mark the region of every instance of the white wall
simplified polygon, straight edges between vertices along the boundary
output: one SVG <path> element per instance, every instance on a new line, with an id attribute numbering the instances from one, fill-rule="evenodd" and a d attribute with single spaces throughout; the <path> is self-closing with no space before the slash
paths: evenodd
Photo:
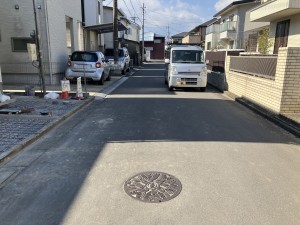
<path id="1" fill-rule="evenodd" d="M 67 53 L 66 24 L 65 15 L 73 19 L 73 21 L 71 25 L 73 34 L 71 38 L 73 50 L 77 50 L 79 48 L 78 27 L 79 29 L 78 22 L 81 22 L 81 0 L 53 0 L 49 1 L 43 0 L 36 0 L 36 6 L 40 5 L 42 9 L 37 9 L 37 15 L 41 40 L 41 47 L 44 60 L 49 58 L 53 62 L 66 62 L 68 57 Z M 31 32 L 35 29 L 34 17 L 32 1 L 21 1 L 1 0 L 0 15 L 1 26 L 0 57 L 0 62 L 30 62 L 26 52 L 12 52 L 11 43 L 11 37 L 29 37 Z M 19 6 L 19 10 L 14 9 L 17 3 Z"/>

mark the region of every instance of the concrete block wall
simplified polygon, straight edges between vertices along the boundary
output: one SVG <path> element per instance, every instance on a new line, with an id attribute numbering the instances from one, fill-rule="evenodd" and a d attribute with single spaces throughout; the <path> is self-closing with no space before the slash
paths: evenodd
<path id="1" fill-rule="evenodd" d="M 227 89 L 226 86 L 225 75 L 224 73 L 220 73 L 211 71 L 209 71 L 207 77 L 207 82 L 211 85 L 215 87 L 219 90 L 223 92 L 224 91 Z"/>
<path id="2" fill-rule="evenodd" d="M 230 71 L 230 57 L 227 57 L 226 64 L 226 78 L 228 85 L 228 91 L 236 95 L 237 96 L 245 98 L 251 101 L 276 113 L 300 113 L 300 63 L 300 48 L 291 48 L 280 48 L 278 56 L 278 60 L 276 70 L 276 75 L 274 80 L 257 77 L 232 71 Z"/>

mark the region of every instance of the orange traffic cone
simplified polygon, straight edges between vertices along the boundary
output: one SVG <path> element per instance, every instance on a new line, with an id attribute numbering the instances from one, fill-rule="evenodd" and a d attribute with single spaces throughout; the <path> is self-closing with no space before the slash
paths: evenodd
<path id="1" fill-rule="evenodd" d="M 66 91 L 65 91 L 61 93 L 61 99 L 65 99 L 69 98 L 69 93 Z"/>
<path id="2" fill-rule="evenodd" d="M 62 88 L 61 99 L 65 99 L 69 98 L 69 95 L 68 90 L 70 90 L 70 83 L 65 77 L 61 82 Z"/>

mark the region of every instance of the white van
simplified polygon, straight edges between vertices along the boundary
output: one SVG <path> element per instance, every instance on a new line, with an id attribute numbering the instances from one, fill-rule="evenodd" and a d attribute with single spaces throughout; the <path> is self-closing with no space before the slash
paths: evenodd
<path id="1" fill-rule="evenodd" d="M 169 90 L 173 91 L 172 90 L 177 87 L 179 88 L 188 87 L 198 88 L 201 91 L 205 91 L 207 84 L 207 72 L 206 63 L 204 59 L 204 53 L 201 47 L 197 46 L 189 45 L 170 45 L 166 47 L 166 54 L 165 61 L 166 65 L 165 78 L 165 83 L 168 84 Z"/>

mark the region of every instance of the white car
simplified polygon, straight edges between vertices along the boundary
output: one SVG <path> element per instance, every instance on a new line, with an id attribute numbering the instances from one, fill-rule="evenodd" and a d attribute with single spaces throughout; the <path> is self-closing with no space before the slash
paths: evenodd
<path id="1" fill-rule="evenodd" d="M 110 67 L 108 61 L 105 57 L 102 52 L 95 51 L 76 51 L 74 52 L 73 52 L 68 63 L 68 67 L 65 72 L 65 77 L 70 80 L 74 80 L 79 77 L 82 77 L 82 79 L 86 78 L 86 79 L 94 81 L 99 82 L 100 85 L 103 85 L 105 79 L 106 80 L 110 80 L 111 78 L 110 71 Z"/>
<path id="2" fill-rule="evenodd" d="M 204 55 L 203 51 L 199 46 L 185 45 L 174 45 L 170 46 L 166 49 L 167 57 L 165 60 L 166 65 L 165 78 L 165 83 L 168 84 L 169 90 L 172 90 L 177 87 L 182 88 L 189 87 L 193 87 L 197 88 L 201 91 L 205 91 L 207 84 L 207 71 L 206 64 L 204 60 Z"/>
<path id="3" fill-rule="evenodd" d="M 125 71 L 129 71 L 130 67 L 130 56 L 127 48 L 123 47 L 124 48 L 119 48 L 118 53 L 118 64 L 116 65 L 114 65 L 114 58 L 113 49 L 106 49 L 105 52 L 105 56 L 109 61 L 111 66 L 111 70 L 121 70 L 121 72 L 123 75 L 127 72 Z"/>

